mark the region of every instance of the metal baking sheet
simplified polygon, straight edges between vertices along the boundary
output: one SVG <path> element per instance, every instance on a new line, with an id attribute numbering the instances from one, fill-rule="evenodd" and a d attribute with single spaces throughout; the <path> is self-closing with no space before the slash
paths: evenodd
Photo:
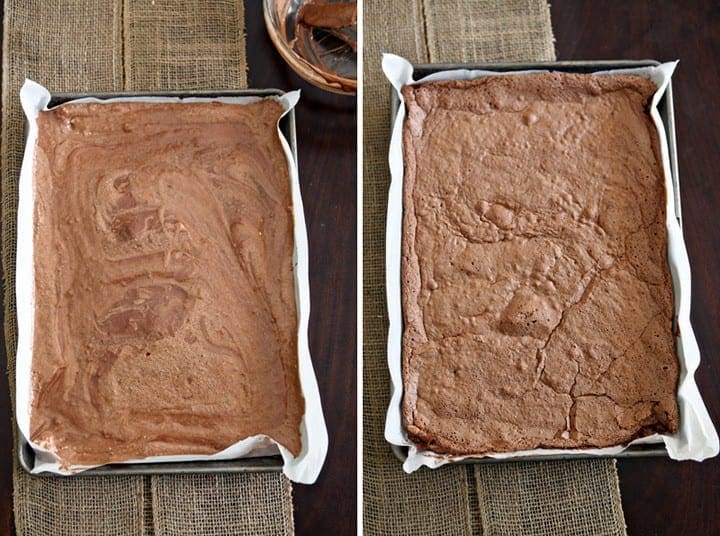
<path id="1" fill-rule="evenodd" d="M 661 65 L 657 60 L 599 60 L 595 61 L 562 61 L 550 62 L 466 64 L 413 64 L 413 78 L 418 80 L 437 72 L 462 69 L 507 72 L 534 70 L 547 70 L 574 73 L 589 73 L 615 69 L 647 67 Z M 650 457 L 669 457 L 664 443 L 631 445 L 620 453 L 609 455 L 574 453 L 533 456 L 512 457 L 499 459 L 490 457 L 467 458 L 449 463 L 464 465 L 480 463 L 500 463 L 541 460 L 560 460 L 590 458 L 627 458 Z M 682 230 L 679 177 L 678 173 L 676 139 L 673 102 L 672 81 L 670 81 L 665 93 L 659 103 L 658 108 L 667 136 L 675 206 L 675 216 Z M 391 105 L 390 124 L 392 129 L 401 102 L 395 91 L 391 88 Z M 408 447 L 391 444 L 391 450 L 402 463 L 407 459 Z"/>
<path id="2" fill-rule="evenodd" d="M 278 472 L 283 472 L 283 459 L 278 455 L 221 460 L 114 464 L 105 465 L 83 471 L 72 478 L 87 476 L 208 473 Z M 286 92 L 276 89 L 250 89 L 244 90 L 192 91 L 143 92 L 87 93 L 59 93 L 53 94 L 47 108 L 51 108 L 73 100 L 90 97 L 100 99 L 153 96 L 186 98 L 191 97 L 213 98 L 220 97 L 258 97 L 279 96 Z M 35 463 L 35 453 L 18 428 L 16 449 L 20 465 L 29 474 Z M 296 162 L 297 158 L 295 116 L 295 109 L 293 108 L 280 120 L 279 127 L 288 142 Z M 65 476 L 48 472 L 34 473 L 34 476 L 63 478 Z"/>

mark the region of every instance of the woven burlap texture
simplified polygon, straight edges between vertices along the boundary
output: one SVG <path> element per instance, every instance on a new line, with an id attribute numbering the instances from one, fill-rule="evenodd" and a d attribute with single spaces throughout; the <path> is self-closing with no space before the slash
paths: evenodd
<path id="1" fill-rule="evenodd" d="M 86 92 L 136 90 L 238 88 L 247 86 L 242 0 L 224 0 L 209 2 L 198 0 L 121 0 L 97 2 L 73 0 L 6 0 L 4 15 L 1 152 L 0 161 L 2 204 L 2 260 L 5 277 L 4 324 L 10 385 L 14 385 L 14 359 L 17 337 L 14 291 L 17 183 L 24 145 L 23 117 L 18 97 L 20 87 L 27 76 L 54 91 Z M 281 473 L 118 477 L 37 478 L 27 475 L 16 462 L 14 469 L 14 503 L 17 533 L 34 536 L 132 535 L 233 534 L 274 535 L 293 533 L 291 485 Z"/>
<path id="2" fill-rule="evenodd" d="M 385 224 L 389 178 L 387 155 L 390 131 L 389 86 L 379 67 L 382 52 L 393 52 L 418 63 L 439 62 L 543 61 L 555 59 L 549 7 L 543 0 L 476 1 L 470 0 L 365 0 L 364 5 L 364 121 L 363 246 L 363 312 L 364 521 L 366 535 L 463 535 L 478 534 L 501 535 L 616 535 L 625 533 L 616 469 L 613 460 L 508 463 L 445 467 L 435 470 L 423 469 L 407 476 L 384 439 L 383 432 L 390 383 L 386 359 L 387 318 L 385 292 Z"/>

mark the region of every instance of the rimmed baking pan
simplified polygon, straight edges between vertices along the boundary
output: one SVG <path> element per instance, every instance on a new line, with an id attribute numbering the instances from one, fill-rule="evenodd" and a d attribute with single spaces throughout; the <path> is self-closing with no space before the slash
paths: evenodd
<path id="1" fill-rule="evenodd" d="M 493 71 L 506 73 L 511 72 L 533 70 L 547 70 L 574 73 L 589 73 L 608 70 L 659 66 L 660 62 L 653 60 L 601 60 L 597 61 L 567 61 L 547 62 L 468 64 L 413 64 L 413 79 L 418 80 L 438 72 L 462 69 Z M 572 452 L 542 455 L 512 456 L 504 458 L 482 457 L 470 457 L 458 460 L 450 460 L 449 463 L 458 464 L 493 463 L 544 460 L 559 460 L 603 457 L 608 458 L 668 457 L 668 453 L 663 443 L 633 444 L 621 452 L 612 454 L 595 454 L 579 452 Z M 672 86 L 670 82 L 658 106 L 667 139 L 675 208 L 675 216 L 682 229 L 673 101 Z M 392 88 L 390 123 L 392 129 L 401 103 L 396 91 Z M 409 447 L 391 444 L 391 448 L 396 457 L 403 463 L 407 459 Z"/>
<path id="2" fill-rule="evenodd" d="M 279 453 L 275 455 L 221 460 L 189 461 L 177 462 L 121 463 L 100 466 L 77 473 L 72 477 L 111 475 L 139 475 L 162 474 L 267 472 L 281 472 L 283 468 L 283 460 Z M 199 97 L 206 98 L 229 97 L 265 97 L 282 95 L 286 92 L 276 89 L 250 89 L 246 90 L 180 91 L 146 92 L 80 93 L 59 93 L 53 94 L 47 108 L 51 108 L 73 100 L 90 97 L 103 100 L 118 98 L 155 96 L 161 97 L 182 98 Z M 35 465 L 35 452 L 18 428 L 17 435 L 17 454 L 20 466 L 29 473 Z M 279 127 L 289 144 L 293 157 L 297 162 L 295 111 L 293 107 L 280 120 Z M 63 478 L 65 476 L 47 471 L 32 474 L 38 476 Z"/>

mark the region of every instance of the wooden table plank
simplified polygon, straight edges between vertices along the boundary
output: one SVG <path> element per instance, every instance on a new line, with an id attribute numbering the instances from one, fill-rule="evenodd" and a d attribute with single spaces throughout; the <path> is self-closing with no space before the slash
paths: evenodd
<path id="1" fill-rule="evenodd" d="M 720 252 L 720 181 L 718 177 L 718 148 L 720 144 L 720 107 L 718 103 L 720 40 L 720 3 L 704 1 L 673 2 L 669 1 L 649 2 L 552 0 L 551 7 L 558 59 L 656 59 L 661 61 L 680 60 L 673 82 L 684 232 L 691 264 L 693 285 L 691 319 L 701 349 L 703 363 L 695 376 L 716 426 L 720 412 Z M 716 458 L 702 463 L 649 459 L 623 460 L 618 462 L 624 510 L 630 534 L 720 534 L 720 459 Z"/>
<path id="2" fill-rule="evenodd" d="M 302 94 L 297 110 L 297 128 L 299 171 L 309 236 L 311 301 L 310 346 L 330 436 L 330 446 L 325 468 L 314 486 L 294 485 L 296 531 L 298 535 L 330 534 L 345 535 L 355 534 L 356 508 L 356 402 L 356 167 L 356 99 L 324 92 L 303 81 L 284 63 L 268 37 L 262 17 L 261 1 L 245 0 L 249 87 L 301 88 Z"/>

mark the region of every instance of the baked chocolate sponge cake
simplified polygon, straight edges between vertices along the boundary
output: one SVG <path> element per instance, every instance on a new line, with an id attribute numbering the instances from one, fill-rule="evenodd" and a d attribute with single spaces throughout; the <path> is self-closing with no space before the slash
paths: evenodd
<path id="1" fill-rule="evenodd" d="M 56 453 L 65 466 L 102 464 L 158 455 L 212 454 L 255 434 L 266 434 L 297 455 L 301 449 L 300 423 L 305 410 L 298 373 L 297 321 L 292 257 L 294 246 L 292 204 L 288 165 L 276 127 L 284 108 L 274 100 L 265 99 L 246 105 L 211 103 L 148 103 L 68 104 L 40 113 L 34 170 L 34 228 L 35 310 L 32 367 L 31 440 Z"/>
<path id="2" fill-rule="evenodd" d="M 657 133 L 647 110 L 656 85 L 642 77 L 546 73 L 487 77 L 471 81 L 443 81 L 403 87 L 407 116 L 403 130 L 404 174 L 402 265 L 404 424 L 411 439 L 421 447 L 448 454 L 496 453 L 538 448 L 577 448 L 619 445 L 652 433 L 673 433 L 678 429 L 677 386 L 679 371 L 672 330 L 673 294 L 667 258 L 666 197 Z"/>

